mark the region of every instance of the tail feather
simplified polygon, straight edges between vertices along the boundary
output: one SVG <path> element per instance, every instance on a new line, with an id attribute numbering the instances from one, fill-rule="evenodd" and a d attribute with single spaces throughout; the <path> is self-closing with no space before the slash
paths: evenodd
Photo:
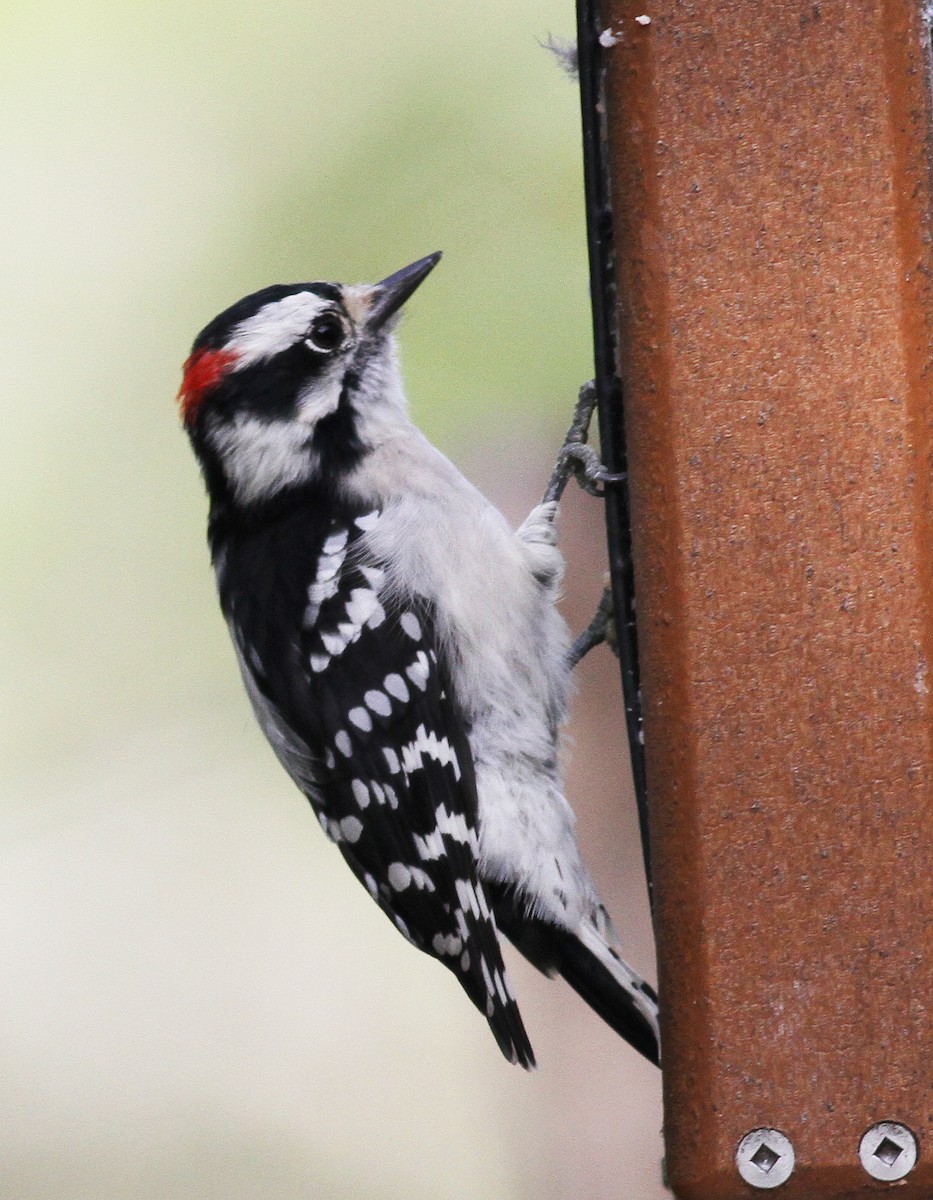
<path id="1" fill-rule="evenodd" d="M 655 1065 L 660 1065 L 660 1047 L 657 997 L 653 989 L 632 970 L 599 936 L 593 928 L 584 925 L 577 936 L 555 928 L 555 965 L 562 976 L 606 1023 Z"/>
<path id="2" fill-rule="evenodd" d="M 477 1008 L 486 1018 L 500 1050 L 509 1061 L 528 1070 L 536 1068 L 536 1060 L 515 999 L 502 958 L 495 920 L 486 907 L 486 900 L 480 889 L 482 923 L 475 921 L 470 913 L 464 914 L 464 922 L 472 926 L 472 937 L 462 957 L 441 959 L 454 973 L 467 994 Z"/>
<path id="3" fill-rule="evenodd" d="M 524 1026 L 516 1002 L 510 999 L 505 1005 L 499 1006 L 493 1014 L 487 1017 L 490 1028 L 503 1055 L 512 1063 L 517 1064 L 528 1070 L 533 1070 L 537 1065 L 531 1044 Z"/>
<path id="4" fill-rule="evenodd" d="M 608 922 L 602 913 L 598 917 L 606 928 L 602 931 L 594 924 L 583 923 L 576 933 L 524 912 L 512 891 L 503 885 L 486 883 L 486 888 L 494 902 L 496 918 L 500 929 L 530 962 L 547 975 L 560 974 L 591 1008 L 619 1035 L 655 1065 L 661 1064 L 657 997 L 654 991 L 611 947 Z"/>

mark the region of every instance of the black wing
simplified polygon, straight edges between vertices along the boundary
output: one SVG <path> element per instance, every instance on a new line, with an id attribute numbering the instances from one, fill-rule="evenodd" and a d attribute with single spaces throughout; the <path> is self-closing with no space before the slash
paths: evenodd
<path id="1" fill-rule="evenodd" d="M 473 763 L 463 725 L 452 702 L 436 652 L 431 607 L 417 600 L 405 608 L 385 602 L 384 569 L 365 553 L 363 534 L 380 517 L 377 512 L 331 522 L 311 563 L 300 615 L 277 638 L 267 622 L 265 630 L 278 644 L 265 650 L 262 638 L 248 638 L 238 620 L 235 602 L 230 615 L 244 677 L 262 727 L 286 768 L 310 800 L 326 833 L 335 841 L 356 875 L 406 939 L 447 965 L 486 1018 L 505 1056 L 527 1067 L 534 1065 L 533 1053 L 506 977 L 495 923 L 478 873 L 477 805 Z"/>

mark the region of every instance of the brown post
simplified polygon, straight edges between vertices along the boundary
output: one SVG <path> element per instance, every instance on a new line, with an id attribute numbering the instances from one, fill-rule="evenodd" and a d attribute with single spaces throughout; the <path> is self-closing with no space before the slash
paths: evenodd
<path id="1" fill-rule="evenodd" d="M 933 294 L 929 35 L 916 0 L 603 0 L 601 11 L 632 511 L 663 1020 L 667 1169 L 681 1200 L 724 1200 L 761 1194 L 739 1177 L 735 1155 L 742 1136 L 759 1127 L 783 1132 L 795 1151 L 795 1169 L 774 1195 L 803 1200 L 895 1194 L 902 1200 L 930 1200 L 933 1195 L 933 501 L 931 482 Z M 876 1181 L 859 1160 L 862 1135 L 882 1120 L 906 1125 L 919 1145 L 917 1164 L 898 1185 Z M 864 1151 L 873 1169 L 910 1151 L 876 1141 Z M 767 1184 L 769 1152 L 753 1168 Z"/>

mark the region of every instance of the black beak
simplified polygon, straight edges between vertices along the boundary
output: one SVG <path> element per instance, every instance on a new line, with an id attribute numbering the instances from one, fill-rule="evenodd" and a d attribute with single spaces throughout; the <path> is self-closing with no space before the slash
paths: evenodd
<path id="1" fill-rule="evenodd" d="M 441 252 L 436 252 L 405 267 L 373 286 L 373 303 L 366 319 L 367 332 L 378 330 L 405 303 L 440 260 L 442 256 Z"/>

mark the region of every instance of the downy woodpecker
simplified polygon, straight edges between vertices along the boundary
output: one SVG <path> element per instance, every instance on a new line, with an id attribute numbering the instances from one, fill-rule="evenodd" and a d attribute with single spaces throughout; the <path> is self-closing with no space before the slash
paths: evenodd
<path id="1" fill-rule="evenodd" d="M 179 394 L 182 415 L 209 492 L 209 544 L 223 611 L 255 715 L 278 757 L 359 880 L 407 940 L 448 967 L 486 1018 L 505 1057 L 530 1068 L 535 1059 L 504 969 L 498 931 L 547 974 L 560 973 L 609 1024 L 650 1060 L 658 1061 L 657 1004 L 651 988 L 618 956 L 607 916 L 578 850 L 558 762 L 558 737 L 569 690 L 568 634 L 555 606 L 564 563 L 555 543 L 556 504 L 540 504 L 517 531 L 409 421 L 392 331 L 401 307 L 441 258 L 435 253 L 370 286 L 318 282 L 272 286 L 244 298 L 211 321 L 194 341 Z"/>

